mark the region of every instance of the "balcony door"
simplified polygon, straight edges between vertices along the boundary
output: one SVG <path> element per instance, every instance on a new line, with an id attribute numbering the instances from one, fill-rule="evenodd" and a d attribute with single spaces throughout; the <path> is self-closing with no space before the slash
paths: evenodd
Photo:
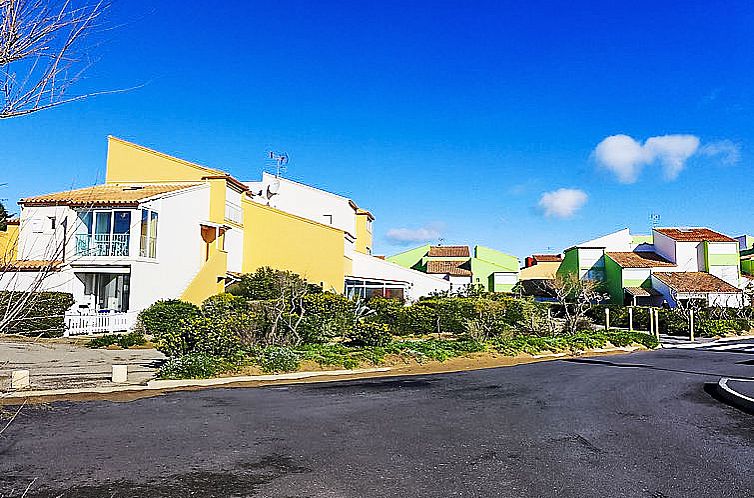
<path id="1" fill-rule="evenodd" d="M 102 273 L 78 273 L 77 276 L 84 284 L 84 293 L 87 298 L 88 307 L 93 311 L 100 312 L 123 312 L 128 311 L 129 307 L 130 289 L 130 274 Z"/>
<path id="2" fill-rule="evenodd" d="M 79 213 L 79 223 L 76 236 L 76 247 L 78 256 L 92 256 L 101 257 L 106 256 L 125 257 L 129 255 L 131 212 L 127 211 L 108 210 L 104 211 L 96 210 Z"/>

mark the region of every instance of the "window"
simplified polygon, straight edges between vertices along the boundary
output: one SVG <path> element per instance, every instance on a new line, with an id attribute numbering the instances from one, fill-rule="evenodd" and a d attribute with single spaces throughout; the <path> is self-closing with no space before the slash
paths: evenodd
<path id="1" fill-rule="evenodd" d="M 332 225 L 333 223 L 333 215 L 331 214 L 326 214 L 324 215 L 323 215 L 326 224 Z"/>
<path id="2" fill-rule="evenodd" d="M 142 210 L 140 233 L 141 237 L 140 244 L 140 257 L 156 258 L 157 228 L 158 230 L 158 213 L 147 209 Z"/>
<path id="3" fill-rule="evenodd" d="M 56 218 L 55 216 L 52 216 L 48 217 L 50 221 L 50 229 L 54 231 L 55 230 L 57 225 L 56 222 Z"/>
<path id="4" fill-rule="evenodd" d="M 589 270 L 588 271 L 586 277 L 588 280 L 603 281 L 605 280 L 605 273 L 604 269 L 601 269 L 593 268 Z"/>
<path id="5" fill-rule="evenodd" d="M 76 229 L 76 254 L 80 256 L 114 256 L 118 257 L 129 256 L 130 252 L 130 235 L 131 211 L 108 211 L 83 211 L 78 213 L 78 223 Z"/>

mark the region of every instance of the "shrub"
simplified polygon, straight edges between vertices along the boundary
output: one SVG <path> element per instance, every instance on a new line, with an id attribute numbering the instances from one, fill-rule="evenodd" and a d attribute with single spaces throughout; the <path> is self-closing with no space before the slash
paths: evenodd
<path id="1" fill-rule="evenodd" d="M 356 318 L 355 312 L 356 303 L 341 295 L 332 293 L 307 294 L 303 299 L 304 317 L 300 326 L 300 331 L 303 342 L 308 343 L 323 343 L 338 337 L 346 337 L 352 331 Z"/>
<path id="2" fill-rule="evenodd" d="M 364 346 L 383 347 L 389 344 L 392 340 L 392 336 L 390 332 L 390 328 L 388 324 L 376 322 L 362 322 L 355 325 L 349 336 L 349 344 L 360 346 Z"/>
<path id="3" fill-rule="evenodd" d="M 234 371 L 238 369 L 239 363 L 225 358 L 214 356 L 203 353 L 193 353 L 177 357 L 170 358 L 161 366 L 158 376 L 164 379 L 209 378 L 225 372 Z"/>
<path id="4" fill-rule="evenodd" d="M 86 347 L 93 348 L 102 348 L 114 345 L 117 345 L 123 349 L 127 349 L 134 346 L 141 346 L 147 343 L 143 333 L 137 331 L 126 334 L 107 334 L 94 338 L 86 343 Z"/>
<path id="5" fill-rule="evenodd" d="M 139 313 L 139 321 L 146 333 L 152 335 L 159 341 L 168 335 L 172 335 L 178 333 L 179 324 L 183 320 L 190 319 L 199 315 L 200 311 L 198 307 L 191 303 L 175 299 L 158 301 Z"/>
<path id="6" fill-rule="evenodd" d="M 45 337 L 57 337 L 62 336 L 65 329 L 64 313 L 75 303 L 72 294 L 61 292 L 36 292 L 31 294 L 20 292 L 1 291 L 0 296 L 0 308 L 7 307 L 14 303 L 20 303 L 22 299 L 28 298 L 25 311 L 18 316 L 16 320 L 11 321 L 6 328 L 0 331 L 0 333 L 28 335 L 35 335 Z"/>
<path id="7" fill-rule="evenodd" d="M 306 288 L 309 294 L 322 292 L 321 287 L 308 283 L 302 278 L 298 274 L 288 271 L 273 269 L 269 267 L 261 267 L 252 273 L 243 275 L 238 282 L 229 289 L 232 294 L 243 297 L 250 300 L 267 300 L 279 298 L 291 288 Z"/>
<path id="8" fill-rule="evenodd" d="M 401 333 L 400 323 L 402 315 L 406 309 L 405 303 L 401 300 L 393 298 L 376 297 L 372 297 L 366 303 L 369 308 L 373 310 L 373 314 L 368 318 L 371 321 L 388 324 L 392 333 L 397 335 Z"/>
<path id="9" fill-rule="evenodd" d="M 261 350 L 256 357 L 256 362 L 265 373 L 281 373 L 294 371 L 298 369 L 301 361 L 299 355 L 292 349 L 288 347 L 271 346 Z"/>

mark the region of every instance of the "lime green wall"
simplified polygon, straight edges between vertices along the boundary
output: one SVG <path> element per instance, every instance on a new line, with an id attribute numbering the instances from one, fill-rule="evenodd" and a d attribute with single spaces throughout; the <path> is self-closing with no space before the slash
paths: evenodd
<path id="1" fill-rule="evenodd" d="M 574 274 L 578 275 L 579 266 L 578 257 L 578 248 L 572 248 L 565 251 L 563 260 L 560 266 L 557 271 L 557 276 L 564 276 L 568 274 Z"/>
<path id="2" fill-rule="evenodd" d="M 474 249 L 474 254 L 475 258 L 489 262 L 490 262 L 506 270 L 496 270 L 499 271 L 519 271 L 519 260 L 514 256 L 486 247 L 477 245 Z"/>
<path id="3" fill-rule="evenodd" d="M 408 250 L 386 258 L 387 261 L 397 264 L 406 268 L 410 268 L 417 269 L 422 266 L 422 259 L 427 253 L 429 251 L 430 245 L 428 244 L 423 246 Z"/>
<path id="4" fill-rule="evenodd" d="M 622 304 L 623 300 L 623 287 L 622 268 L 611 258 L 606 254 L 604 258 L 605 266 L 606 287 L 610 296 L 610 301 L 614 304 Z"/>
<path id="5" fill-rule="evenodd" d="M 632 238 L 632 245 L 649 244 L 653 244 L 653 236 L 651 235 L 633 235 Z"/>
<path id="6" fill-rule="evenodd" d="M 754 275 L 754 260 L 750 259 L 745 259 L 747 260 L 741 260 L 740 265 L 741 271 L 745 273 L 750 275 Z"/>

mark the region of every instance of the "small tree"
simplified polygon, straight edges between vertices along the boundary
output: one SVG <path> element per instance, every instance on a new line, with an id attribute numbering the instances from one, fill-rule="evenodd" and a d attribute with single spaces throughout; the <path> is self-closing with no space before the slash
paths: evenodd
<path id="1" fill-rule="evenodd" d="M 558 275 L 555 279 L 548 281 L 548 288 L 552 293 L 563 311 L 564 323 L 564 331 L 568 333 L 575 333 L 587 326 L 591 327 L 591 323 L 588 319 L 587 314 L 592 307 L 604 301 L 606 297 L 602 290 L 602 284 L 594 280 L 582 280 L 575 274 L 570 273 L 563 275 Z"/>

